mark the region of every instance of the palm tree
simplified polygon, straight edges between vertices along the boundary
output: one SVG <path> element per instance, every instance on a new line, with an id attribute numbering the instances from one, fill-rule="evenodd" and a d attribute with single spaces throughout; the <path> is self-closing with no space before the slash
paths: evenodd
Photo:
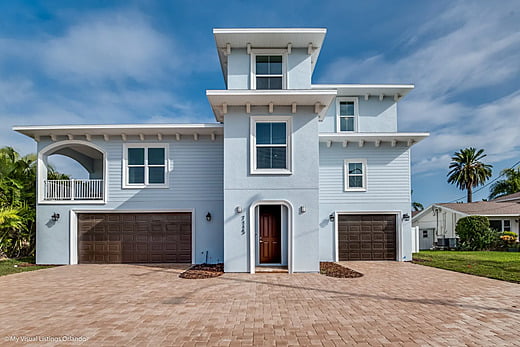
<path id="1" fill-rule="evenodd" d="M 494 199 L 504 195 L 514 194 L 512 193 L 520 192 L 520 166 L 515 169 L 511 168 L 505 169 L 501 171 L 501 176 L 505 176 L 506 178 L 498 181 L 491 185 L 489 199 Z"/>
<path id="2" fill-rule="evenodd" d="M 412 207 L 414 211 L 420 211 L 424 210 L 424 206 L 421 203 L 417 202 L 412 202 Z"/>
<path id="3" fill-rule="evenodd" d="M 480 161 L 486 156 L 483 149 L 478 149 L 470 147 L 455 152 L 449 167 L 450 170 L 448 174 L 448 183 L 456 184 L 458 188 L 462 190 L 467 189 L 467 202 L 472 202 L 472 190 L 473 188 L 483 184 L 492 174 L 492 165 L 486 164 Z"/>

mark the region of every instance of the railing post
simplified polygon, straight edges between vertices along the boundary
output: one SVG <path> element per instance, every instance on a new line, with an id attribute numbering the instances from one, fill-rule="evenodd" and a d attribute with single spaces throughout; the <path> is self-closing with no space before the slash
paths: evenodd
<path id="1" fill-rule="evenodd" d="M 73 179 L 70 180 L 71 185 L 70 192 L 71 196 L 71 200 L 74 200 L 75 192 L 75 180 Z"/>

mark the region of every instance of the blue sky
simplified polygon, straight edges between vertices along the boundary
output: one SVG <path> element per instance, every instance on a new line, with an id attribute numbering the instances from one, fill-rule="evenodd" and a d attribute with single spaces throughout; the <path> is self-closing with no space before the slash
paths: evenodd
<path id="1" fill-rule="evenodd" d="M 5 1 L 0 3 L 0 146 L 10 145 L 23 153 L 35 152 L 35 142 L 10 130 L 13 125 L 193 122 L 213 122 L 214 118 L 205 96 L 205 89 L 223 89 L 224 85 L 212 33 L 213 27 L 324 27 L 329 30 L 313 77 L 313 83 L 414 83 L 417 88 L 399 103 L 399 131 L 431 131 L 430 138 L 413 147 L 412 182 L 414 200 L 425 204 L 450 201 L 466 195 L 445 181 L 452 152 L 467 146 L 483 147 L 488 154 L 487 161 L 494 165 L 494 176 L 520 159 L 520 7 L 518 1 L 366 1 L 187 1 Z M 475 193 L 475 201 L 487 197 L 488 188 Z"/>

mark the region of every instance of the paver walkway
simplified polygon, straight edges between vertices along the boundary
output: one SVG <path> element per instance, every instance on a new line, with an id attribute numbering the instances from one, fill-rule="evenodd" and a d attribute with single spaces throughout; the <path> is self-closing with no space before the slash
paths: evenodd
<path id="1" fill-rule="evenodd" d="M 0 277 L 0 344 L 18 345 L 22 342 L 6 341 L 15 338 L 39 339 L 38 344 L 53 345 L 51 339 L 62 337 L 86 340 L 83 345 L 151 345 L 201 345 L 311 345 L 340 346 L 357 344 L 368 346 L 393 345 L 434 345 L 445 346 L 476 345 L 499 346 L 520 344 L 520 285 L 446 271 L 408 263 L 386 262 L 353 262 L 346 265 L 366 275 L 355 279 L 336 279 L 317 274 L 226 274 L 218 278 L 199 280 L 188 280 L 177 278 L 183 266 L 167 267 L 128 265 L 86 265 L 66 266 Z"/>

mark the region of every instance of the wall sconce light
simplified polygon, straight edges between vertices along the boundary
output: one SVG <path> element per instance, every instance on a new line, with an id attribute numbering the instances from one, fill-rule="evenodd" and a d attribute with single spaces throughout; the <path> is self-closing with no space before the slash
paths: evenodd
<path id="1" fill-rule="evenodd" d="M 242 213 L 242 209 L 241 206 L 237 206 L 235 209 L 236 213 L 238 214 Z"/>
<path id="2" fill-rule="evenodd" d="M 335 214 L 333 213 L 332 212 L 329 216 L 329 220 L 330 222 L 334 222 L 335 220 Z"/>
<path id="3" fill-rule="evenodd" d="M 208 222 L 211 221 L 212 217 L 210 212 L 208 212 L 206 216 L 206 219 Z"/>
<path id="4" fill-rule="evenodd" d="M 300 205 L 300 213 L 302 214 L 306 212 L 306 207 L 302 205 L 301 207 Z"/>
<path id="5" fill-rule="evenodd" d="M 410 219 L 410 218 L 409 214 L 405 213 L 404 215 L 403 213 L 402 219 L 405 221 L 409 221 Z"/>
<path id="6" fill-rule="evenodd" d="M 55 212 L 54 212 L 52 216 L 51 217 L 52 221 L 57 222 L 59 219 L 60 218 L 60 214 L 59 214 Z"/>

